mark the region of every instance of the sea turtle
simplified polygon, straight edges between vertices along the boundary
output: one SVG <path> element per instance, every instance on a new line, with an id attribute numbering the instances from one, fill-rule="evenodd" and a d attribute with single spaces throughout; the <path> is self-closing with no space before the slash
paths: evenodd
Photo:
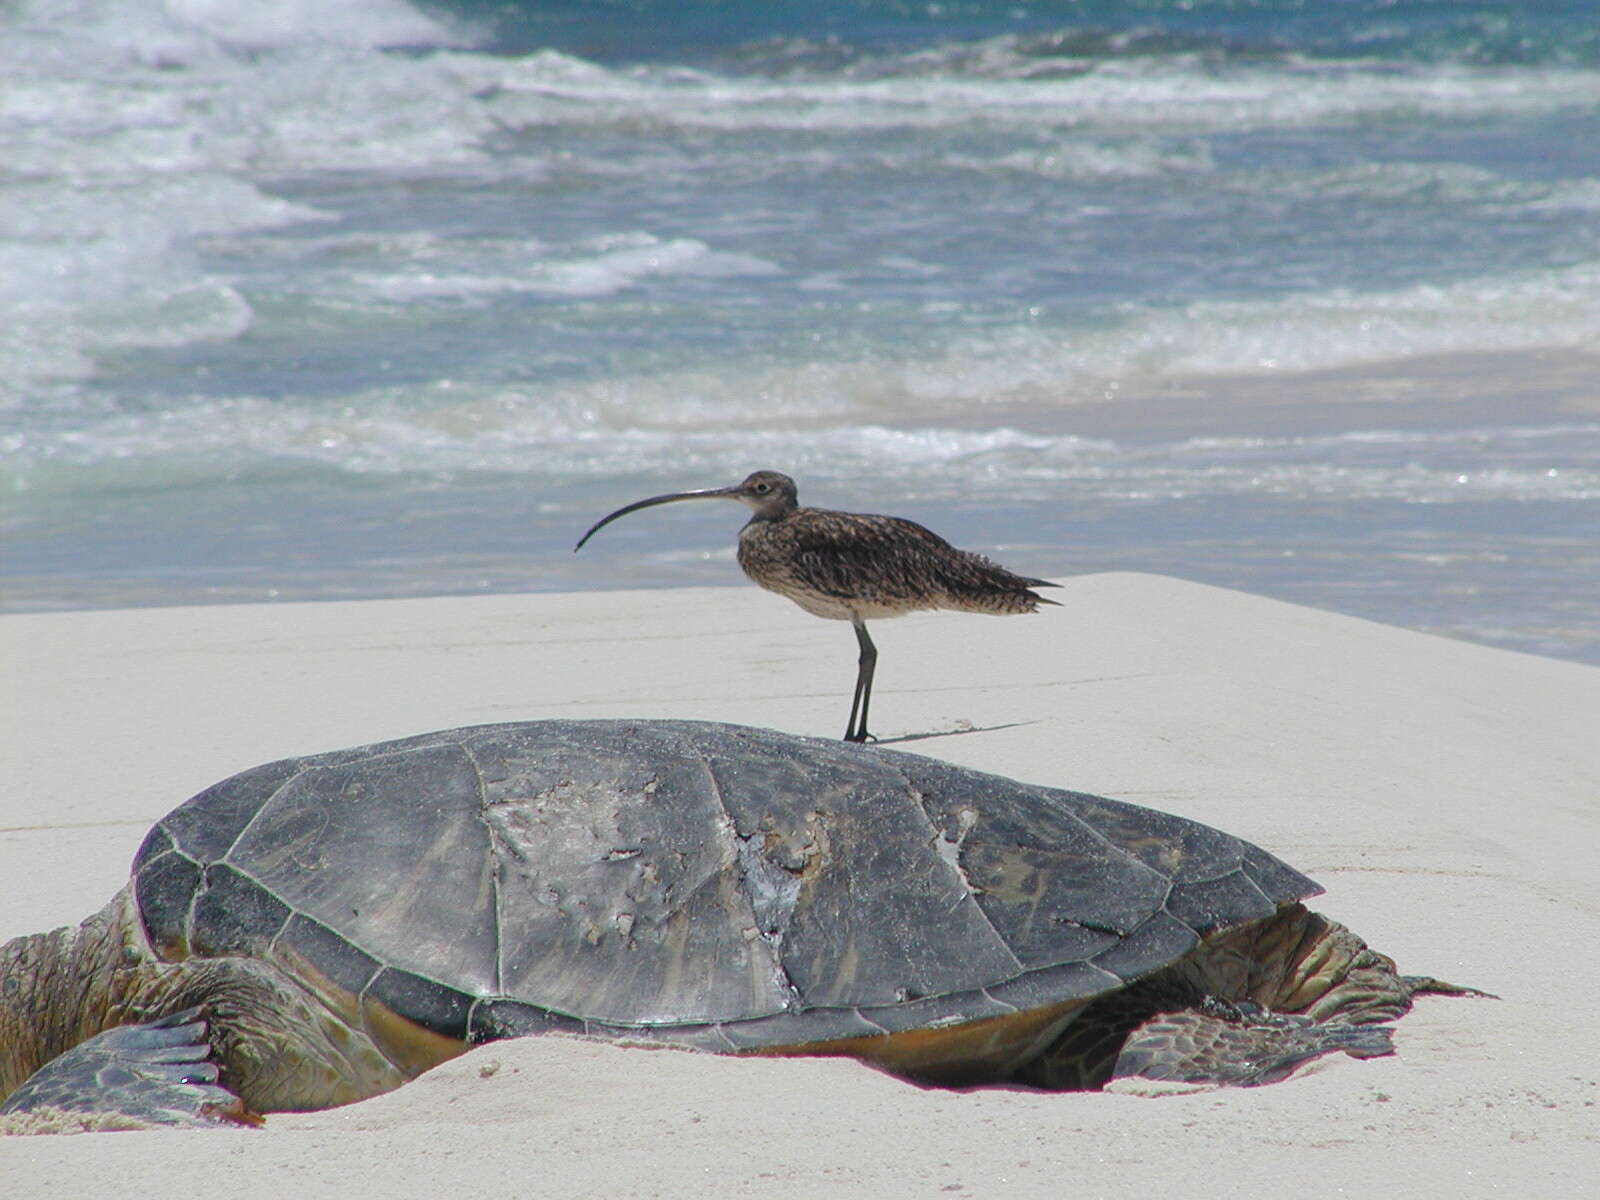
<path id="1" fill-rule="evenodd" d="M 536 721 L 465 728 L 258 766 L 211 787 L 158 821 L 136 855 L 129 885 L 80 927 L 11 940 L 0 951 L 0 1113 L 55 1109 L 172 1125 L 344 1104 L 388 1090 L 479 1042 L 556 1031 L 733 1053 L 852 1055 L 919 1082 L 960 1086 L 1002 1080 L 1059 1089 L 1098 1087 L 1114 1076 L 1244 1084 L 1271 1082 L 1333 1049 L 1364 1057 L 1391 1052 L 1387 1021 L 1404 1014 L 1418 990 L 1464 990 L 1396 973 L 1393 962 L 1299 902 L 1319 886 L 1261 849 L 1200 824 L 1111 799 L 1020 783 L 909 754 L 686 720 Z"/>

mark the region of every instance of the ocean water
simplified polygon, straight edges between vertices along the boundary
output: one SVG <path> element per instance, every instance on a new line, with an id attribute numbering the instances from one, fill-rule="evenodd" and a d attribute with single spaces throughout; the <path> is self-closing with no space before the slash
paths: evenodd
<path id="1" fill-rule="evenodd" d="M 780 3 L 293 0 L 253 8 L 221 0 L 14 0 L 0 9 L 0 602 L 8 610 L 734 583 L 735 506 L 683 505 L 628 517 L 574 556 L 575 537 L 610 508 L 656 492 L 731 483 L 759 466 L 793 473 L 808 503 L 909 516 L 1031 575 L 1125 568 L 1160 571 L 1518 649 L 1600 663 L 1600 27 L 1591 0 L 1484 4 L 1423 0 L 1112 0 Z"/>

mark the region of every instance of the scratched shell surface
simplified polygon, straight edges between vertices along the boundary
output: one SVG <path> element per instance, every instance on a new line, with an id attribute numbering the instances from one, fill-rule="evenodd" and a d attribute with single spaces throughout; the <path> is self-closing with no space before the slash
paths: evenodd
<path id="1" fill-rule="evenodd" d="M 1104 798 L 1023 784 L 902 753 L 713 723 L 613 720 L 532 722 L 461 729 L 257 767 L 210 788 L 157 823 L 135 860 L 135 888 L 152 943 L 165 955 L 264 955 L 390 1007 L 445 1035 L 479 1039 L 546 1028 L 652 1030 L 698 1044 L 743 1047 L 847 1036 L 992 1015 L 1111 990 L 1181 957 L 1206 932 L 1270 914 L 1282 902 L 1316 893 L 1316 885 L 1255 846 L 1193 822 Z"/>

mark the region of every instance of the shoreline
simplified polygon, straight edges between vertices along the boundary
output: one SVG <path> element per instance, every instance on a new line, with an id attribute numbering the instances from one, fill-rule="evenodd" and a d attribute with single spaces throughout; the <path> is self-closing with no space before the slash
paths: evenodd
<path id="1" fill-rule="evenodd" d="M 750 1061 L 540 1038 L 482 1048 L 385 1097 L 328 1113 L 272 1116 L 263 1131 L 0 1138 L 0 1170 L 19 1187 L 166 1194 L 225 1153 L 238 1195 L 276 1195 L 288 1170 L 305 1196 L 343 1195 L 352 1184 L 404 1195 L 446 1186 L 495 1192 L 514 1179 L 557 1195 L 922 1196 L 958 1185 L 972 1195 L 1058 1196 L 1065 1177 L 1090 1192 L 1255 1187 L 1332 1197 L 1353 1179 L 1382 1180 L 1410 1195 L 1453 1199 L 1505 1187 L 1530 1197 L 1573 1195 L 1593 1168 L 1595 1079 L 1572 1055 L 1572 1021 L 1600 986 L 1600 967 L 1572 950 L 1600 936 L 1592 904 L 1592 848 L 1600 838 L 1600 751 L 1592 736 L 1600 669 L 1463 643 L 1160 576 L 1113 574 L 1070 579 L 1047 613 L 1001 620 L 937 613 L 882 624 L 875 715 L 886 745 L 1021 779 L 1109 795 L 1205 821 L 1277 853 L 1328 889 L 1312 906 L 1351 927 L 1403 967 L 1498 993 L 1500 1001 L 1428 998 L 1396 1025 L 1397 1056 L 1361 1062 L 1341 1057 L 1284 1084 L 1173 1097 L 920 1090 L 848 1061 L 808 1059 Z M 3 741 L 9 784 L 0 814 L 0 937 L 82 920 L 119 887 L 148 823 L 212 781 L 269 759 L 457 725 L 550 716 L 638 716 L 729 720 L 836 738 L 848 707 L 855 652 L 842 624 L 813 620 L 742 588 L 152 609 L 0 616 L 0 639 L 13 670 Z"/>
<path id="2" fill-rule="evenodd" d="M 1101 382 L 1074 390 L 1092 394 L 1068 397 L 1042 425 L 1027 420 L 1025 409 L 1000 406 L 984 412 L 986 426 L 994 412 L 1008 412 L 1041 432 L 1144 443 L 1207 437 L 1312 437 L 1359 431 L 1412 431 L 1553 424 L 1591 424 L 1600 420 L 1600 352 L 1572 347 L 1435 354 L 1300 371 L 1176 375 Z M 1117 392 L 1115 400 L 1102 398 L 1108 388 Z M 1514 415 L 1505 410 L 1513 403 L 1519 407 Z"/>
<path id="3" fill-rule="evenodd" d="M 947 429 L 963 432 L 1012 428 L 1038 436 L 1108 440 L 1127 447 L 1136 461 L 1145 446 L 1234 439 L 1297 442 L 1346 434 L 1580 427 L 1600 432 L 1600 353 L 1567 347 L 1400 359 L 1311 372 L 1145 378 L 1075 386 L 1050 408 L 996 402 L 967 416 L 912 426 L 886 423 L 888 430 Z M 480 502 L 514 512 L 529 502 L 518 482 L 476 483 L 469 477 L 454 484 L 462 496 L 435 500 L 442 529 L 352 567 L 301 555 L 290 545 L 262 546 L 259 560 L 190 561 L 165 545 L 166 559 L 124 560 L 115 546 L 99 547 L 112 558 L 64 571 L 0 574 L 0 616 L 166 607 L 522 594 L 563 594 L 571 590 L 660 589 L 706 586 L 707 579 L 674 563 L 609 585 L 604 578 L 574 572 L 563 541 L 560 562 L 550 559 L 549 532 L 537 511 L 529 513 L 531 541 L 524 552 L 510 547 L 503 536 L 457 550 L 436 539 L 462 531 L 463 505 Z M 875 511 L 899 511 L 888 497 L 873 497 L 871 476 L 847 493 L 832 479 L 829 493 L 807 486 L 812 502 Z M 357 519 L 372 522 L 405 510 L 398 496 L 373 506 L 351 501 Z M 1102 557 L 1098 569 L 1186 570 L 1180 561 L 1123 562 Z M 950 500 L 939 498 L 922 517 L 955 539 Z M 1078 560 L 1084 547 L 1066 539 L 1042 547 L 1041 559 Z M 124 522 L 124 541 L 134 543 L 162 527 L 156 516 Z M 607 507 L 599 500 L 570 516 L 574 531 Z M 23 562 L 52 562 L 24 538 Z M 785 430 L 797 439 L 831 426 L 800 426 Z M 169 504 L 181 517 L 195 497 Z M 69 554 L 86 555 L 93 546 L 71 543 Z M 1115 387 L 1117 400 L 1098 398 Z M 191 538 L 204 526 L 191 520 Z M 731 561 L 731 550 L 712 553 Z"/>

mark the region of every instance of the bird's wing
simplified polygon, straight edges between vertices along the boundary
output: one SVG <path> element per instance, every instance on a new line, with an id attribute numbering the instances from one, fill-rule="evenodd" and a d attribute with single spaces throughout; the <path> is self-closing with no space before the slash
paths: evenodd
<path id="1" fill-rule="evenodd" d="M 957 549 L 927 528 L 906 519 L 871 514 L 827 513 L 827 519 L 797 523 L 793 531 L 791 570 L 797 579 L 822 594 L 841 599 L 871 598 L 886 601 L 914 601 L 939 597 L 977 569 L 999 569 L 980 556 Z"/>

